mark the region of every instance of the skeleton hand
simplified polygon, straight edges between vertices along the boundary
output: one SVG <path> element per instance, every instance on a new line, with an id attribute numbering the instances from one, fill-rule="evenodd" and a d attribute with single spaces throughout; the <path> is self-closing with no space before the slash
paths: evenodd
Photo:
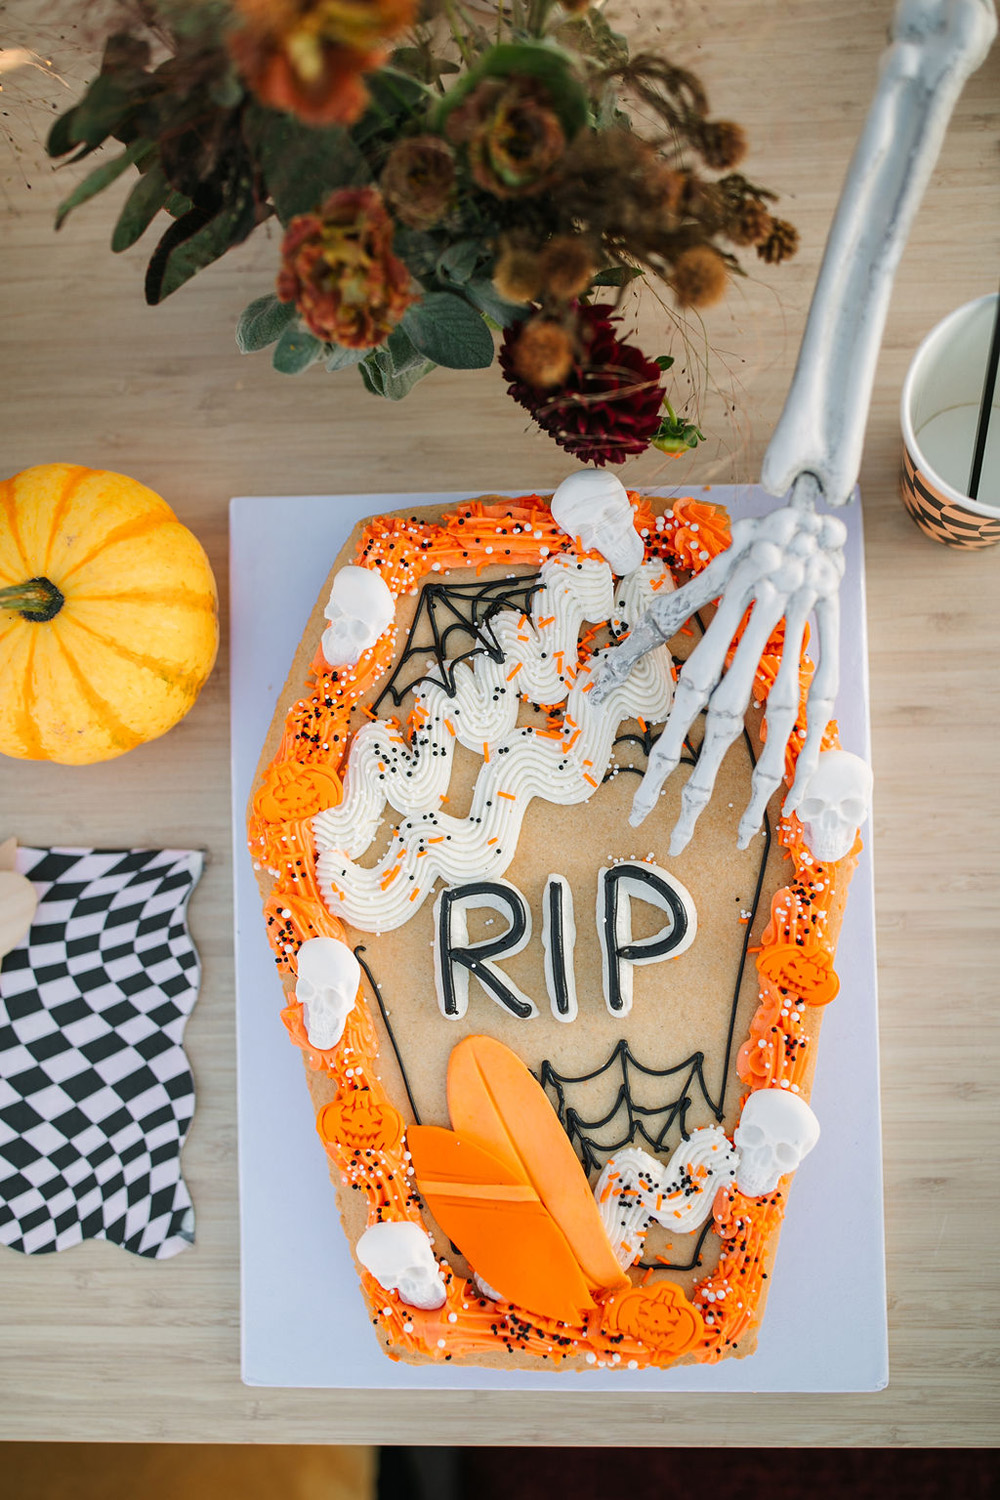
<path id="1" fill-rule="evenodd" d="M 701 752 L 683 793 L 681 815 L 673 831 L 669 852 L 676 857 L 688 843 L 700 812 L 709 800 L 725 751 L 741 732 L 761 654 L 782 616 L 786 617 L 781 667 L 767 700 L 767 741 L 753 773 L 751 800 L 739 826 L 739 847 L 745 848 L 760 826 L 766 804 L 782 777 L 785 749 L 798 717 L 800 653 L 808 615 L 815 609 L 820 658 L 807 698 L 807 731 L 798 758 L 794 784 L 785 803 L 785 813 L 794 811 L 819 757 L 823 736 L 832 713 L 839 679 L 839 584 L 843 575 L 846 528 L 838 518 L 817 515 L 799 485 L 789 505 L 762 518 L 734 522 L 731 546 L 679 590 L 662 596 L 638 622 L 625 641 L 602 658 L 592 691 L 598 704 L 626 677 L 638 658 L 669 640 L 696 611 L 718 598 L 716 615 L 682 669 L 666 726 L 652 750 L 647 770 L 634 798 L 630 824 L 637 827 L 653 809 L 663 783 L 678 764 L 690 726 L 701 709 L 708 709 Z M 753 609 L 727 675 L 723 677 L 726 655 L 747 608 Z"/>

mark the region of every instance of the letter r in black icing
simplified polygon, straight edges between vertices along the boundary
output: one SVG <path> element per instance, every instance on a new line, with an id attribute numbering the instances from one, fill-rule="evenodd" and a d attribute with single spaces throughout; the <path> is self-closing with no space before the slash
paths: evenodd
<path id="1" fill-rule="evenodd" d="M 440 1006 L 446 1018 L 461 1018 L 467 1010 L 469 975 L 474 976 L 493 1000 L 519 1019 L 526 1019 L 538 1015 L 537 1006 L 490 961 L 502 955 L 511 956 L 525 947 L 531 936 L 531 918 L 528 903 L 515 886 L 505 881 L 477 881 L 449 887 L 441 892 L 435 905 L 435 964 Z M 468 942 L 466 911 L 476 907 L 486 907 L 507 915 L 509 927 L 497 936 L 472 944 Z"/>

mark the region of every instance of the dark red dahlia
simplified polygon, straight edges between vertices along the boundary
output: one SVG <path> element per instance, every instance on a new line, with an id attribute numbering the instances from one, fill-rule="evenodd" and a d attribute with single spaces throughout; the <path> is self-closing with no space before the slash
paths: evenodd
<path id="1" fill-rule="evenodd" d="M 664 393 L 661 369 L 635 346 L 617 340 L 614 325 L 619 321 L 610 304 L 579 306 L 579 352 L 565 381 L 556 388 L 539 389 L 519 377 L 515 365 L 515 352 L 521 326 L 506 330 L 498 359 L 511 395 L 557 443 L 582 462 L 598 465 L 621 463 L 645 450 L 658 430 Z"/>

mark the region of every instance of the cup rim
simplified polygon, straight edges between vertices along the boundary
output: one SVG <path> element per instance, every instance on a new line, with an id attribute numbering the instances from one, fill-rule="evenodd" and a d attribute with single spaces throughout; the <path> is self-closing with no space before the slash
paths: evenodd
<path id="1" fill-rule="evenodd" d="M 911 419 L 912 393 L 918 370 L 930 344 L 941 336 L 949 325 L 974 308 L 988 303 L 995 304 L 1000 292 L 989 292 L 954 309 L 931 328 L 921 341 L 911 359 L 903 385 L 900 401 L 900 422 L 904 444 L 915 466 L 949 502 L 985 518 L 1000 519 L 1000 504 L 993 505 L 964 495 L 942 477 L 927 460 L 916 438 Z"/>

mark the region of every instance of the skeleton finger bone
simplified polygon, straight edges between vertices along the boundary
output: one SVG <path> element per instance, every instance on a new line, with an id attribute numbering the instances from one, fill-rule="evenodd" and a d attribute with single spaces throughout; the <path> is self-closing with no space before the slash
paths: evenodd
<path id="1" fill-rule="evenodd" d="M 655 805 L 663 783 L 676 767 L 683 752 L 686 737 L 697 715 L 707 703 L 722 673 L 726 656 L 734 634 L 753 595 L 758 569 L 751 556 L 732 566 L 732 573 L 715 615 L 702 639 L 684 665 L 677 686 L 673 705 L 664 729 L 651 751 L 646 772 L 635 795 L 629 821 L 632 827 L 638 827 Z M 684 590 L 670 597 L 677 598 Z"/>
<path id="2" fill-rule="evenodd" d="M 815 592 L 804 585 L 792 596 L 787 608 L 782 662 L 767 700 L 767 739 L 753 772 L 751 788 L 751 800 L 740 822 L 738 833 L 738 848 L 745 849 L 760 828 L 767 803 L 782 779 L 786 747 L 798 716 L 800 701 L 800 657 L 806 622 L 815 600 Z"/>
<path id="3" fill-rule="evenodd" d="M 733 546 L 717 557 L 699 574 L 693 577 L 679 589 L 661 594 L 652 606 L 632 627 L 626 640 L 603 655 L 593 679 L 592 697 L 596 706 L 605 701 L 613 689 L 625 681 L 636 662 L 645 654 L 668 641 L 692 615 L 722 594 L 739 561 L 744 547 L 754 535 L 746 529 L 754 523 L 738 522 L 733 527 Z"/>
<path id="4" fill-rule="evenodd" d="M 678 1234 L 686 1234 L 700 1227 L 711 1212 L 717 1190 L 735 1177 L 740 1157 L 719 1126 L 696 1128 L 664 1164 L 640 1148 L 628 1147 L 609 1158 L 594 1190 L 603 1224 L 620 1265 L 625 1269 L 639 1260 L 650 1225 L 656 1222 Z"/>
<path id="5" fill-rule="evenodd" d="M 684 789 L 682 797 L 682 811 L 671 837 L 670 852 L 673 857 L 679 855 L 690 840 L 698 817 L 710 798 L 721 763 L 726 751 L 743 730 L 744 720 L 761 654 L 783 611 L 784 595 L 778 591 L 767 577 L 758 584 L 752 614 L 727 674 L 709 699 L 704 738 L 696 765 Z"/>
<path id="6" fill-rule="evenodd" d="M 824 598 L 816 599 L 815 610 L 820 657 L 807 697 L 807 727 L 805 739 L 796 762 L 796 772 L 792 787 L 783 808 L 786 817 L 795 811 L 801 801 L 804 785 L 815 771 L 822 747 L 822 741 L 833 712 L 839 681 L 839 595 L 834 592 Z"/>

